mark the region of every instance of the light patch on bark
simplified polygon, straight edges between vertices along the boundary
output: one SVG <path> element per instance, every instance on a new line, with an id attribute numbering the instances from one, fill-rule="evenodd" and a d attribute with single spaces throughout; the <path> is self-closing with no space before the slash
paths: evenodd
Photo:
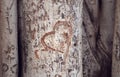
<path id="1" fill-rule="evenodd" d="M 82 77 L 82 58 L 81 54 L 82 50 L 82 38 L 81 34 L 82 32 L 81 28 L 82 22 L 82 8 L 83 0 L 58 0 L 60 1 L 54 0 L 22 0 L 20 7 L 21 13 L 21 18 L 20 22 L 22 23 L 20 26 L 22 31 L 21 40 L 22 38 L 22 42 L 23 62 L 23 77 L 70 77 Z"/>
<path id="2" fill-rule="evenodd" d="M 17 75 L 18 71 L 18 57 L 17 52 L 18 54 L 17 45 L 17 4 L 16 0 L 11 0 L 9 1 L 5 0 L 1 0 L 0 3 L 0 54 L 1 52 L 0 57 L 1 66 L 2 68 L 0 69 L 2 72 L 1 74 L 0 72 L 0 77 L 17 77 L 18 73 Z"/>

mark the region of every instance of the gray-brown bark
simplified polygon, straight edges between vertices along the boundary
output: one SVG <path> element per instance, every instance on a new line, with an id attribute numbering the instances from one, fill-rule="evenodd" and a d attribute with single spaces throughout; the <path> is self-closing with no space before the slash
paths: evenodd
<path id="1" fill-rule="evenodd" d="M 0 77 L 17 77 L 18 69 L 17 70 L 18 66 L 17 68 L 18 64 L 18 57 L 17 52 L 18 54 L 17 45 L 17 11 L 16 7 L 17 9 L 17 4 L 16 0 L 0 0 Z"/>
<path id="2" fill-rule="evenodd" d="M 114 34 L 113 47 L 113 54 L 112 57 L 113 55 L 112 62 L 113 60 L 112 65 L 112 77 L 119 77 L 120 75 L 120 0 L 116 0 L 115 14 L 115 23 Z"/>
<path id="3" fill-rule="evenodd" d="M 111 61 L 112 43 L 113 37 L 112 39 L 113 34 L 114 16 L 114 0 L 85 0 L 83 12 L 83 44 L 83 76 L 86 77 L 110 77 L 111 75 Z"/>
<path id="4" fill-rule="evenodd" d="M 23 77 L 70 77 L 82 77 L 82 59 L 81 55 L 82 49 L 82 38 L 81 33 L 82 17 L 82 5 L 83 0 L 22 0 L 20 4 L 20 18 L 21 18 L 19 27 L 21 28 L 21 37 L 23 60 L 23 68 L 22 73 L 23 71 Z"/>

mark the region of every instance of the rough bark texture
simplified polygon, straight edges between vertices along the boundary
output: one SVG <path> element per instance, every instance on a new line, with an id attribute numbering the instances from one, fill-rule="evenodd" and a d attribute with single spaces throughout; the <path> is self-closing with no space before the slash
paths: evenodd
<path id="1" fill-rule="evenodd" d="M 86 77 L 111 77 L 111 62 L 112 56 L 111 58 L 112 47 L 113 33 L 114 17 L 114 0 L 85 0 L 83 10 L 83 30 L 83 37 L 82 35 L 83 39 L 83 76 Z"/>
<path id="2" fill-rule="evenodd" d="M 113 49 L 113 54 L 112 57 L 113 55 L 112 62 L 113 60 L 112 65 L 112 77 L 120 77 L 120 0 L 116 0 L 116 4 L 115 13 L 115 22 L 114 35 Z"/>
<path id="3" fill-rule="evenodd" d="M 82 30 L 82 5 L 83 0 L 21 0 L 19 6 L 20 4 L 20 22 L 21 24 L 19 25 L 21 33 L 21 41 L 23 60 L 22 58 L 23 68 L 23 77 L 70 77 L 82 77 L 82 59 L 81 55 L 82 47 L 82 34 L 81 36 Z"/>
<path id="4" fill-rule="evenodd" d="M 18 64 L 17 45 L 17 11 L 16 7 L 17 9 L 16 3 L 17 5 L 16 0 L 0 0 L 0 77 L 17 77 L 18 70 L 17 68 Z"/>

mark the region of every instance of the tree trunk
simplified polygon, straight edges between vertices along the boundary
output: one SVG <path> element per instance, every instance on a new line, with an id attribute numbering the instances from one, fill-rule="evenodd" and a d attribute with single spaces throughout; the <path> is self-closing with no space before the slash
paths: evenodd
<path id="1" fill-rule="evenodd" d="M 99 17 L 99 23 L 100 29 L 99 27 L 100 31 L 100 35 L 99 37 L 101 38 L 98 38 L 97 47 L 98 53 L 102 54 L 101 55 L 100 57 L 101 57 L 100 61 L 101 59 L 100 67 L 101 65 L 100 77 L 111 77 L 112 63 L 112 55 L 113 39 L 113 35 L 114 31 L 113 33 L 114 27 L 114 8 L 115 8 L 114 6 L 115 0 L 102 0 L 101 3 L 100 9 L 99 14 L 100 12 Z"/>
<path id="2" fill-rule="evenodd" d="M 23 58 L 22 59 L 23 67 L 22 71 L 23 77 L 70 77 L 82 77 L 82 59 L 81 55 L 82 49 L 82 23 L 82 5 L 83 0 L 22 0 L 19 5 L 20 11 L 19 17 L 20 19 L 19 21 L 20 25 L 19 25 L 21 33 L 20 35 L 21 41 L 21 48 Z"/>
<path id="3" fill-rule="evenodd" d="M 118 0 L 116 0 L 115 14 L 115 23 L 114 34 L 114 38 L 113 49 L 113 53 L 112 57 L 113 55 L 112 62 L 113 60 L 112 65 L 112 77 L 119 77 L 120 75 L 120 21 L 119 23 L 120 19 L 120 1 Z"/>
<path id="4" fill-rule="evenodd" d="M 111 68 L 112 60 L 111 62 L 112 56 L 111 57 L 112 47 L 113 33 L 114 17 L 114 0 L 85 0 L 83 10 L 83 42 L 83 76 L 86 77 L 111 77 Z"/>
<path id="5" fill-rule="evenodd" d="M 82 50 L 83 48 L 83 77 L 98 77 L 100 67 L 99 64 L 98 64 L 94 53 L 96 52 L 95 50 L 96 46 L 96 42 L 95 39 L 96 41 L 95 37 L 96 39 L 96 34 L 98 26 L 98 18 L 99 4 L 98 0 L 85 0 L 83 6 L 84 4 L 83 9 L 83 25 L 82 32 L 83 30 L 82 35 L 82 39 L 83 43 L 82 46 L 83 44 Z"/>
<path id="6" fill-rule="evenodd" d="M 17 41 L 17 11 L 16 7 L 17 8 L 16 4 L 17 4 L 16 0 L 0 0 L 0 77 L 17 77 L 18 69 L 18 57 L 17 52 L 18 54 Z"/>

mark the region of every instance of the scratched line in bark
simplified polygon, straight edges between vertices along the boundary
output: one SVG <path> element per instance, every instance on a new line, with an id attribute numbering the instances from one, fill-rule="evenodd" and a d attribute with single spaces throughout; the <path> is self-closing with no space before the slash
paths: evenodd
<path id="1" fill-rule="evenodd" d="M 12 73 L 16 73 L 17 65 L 18 64 L 14 64 L 11 68 L 10 66 L 10 69 Z"/>
<path id="2" fill-rule="evenodd" d="M 2 70 L 3 72 L 7 72 L 9 70 L 9 66 L 7 64 L 3 63 L 2 66 Z"/>
<path id="3" fill-rule="evenodd" d="M 117 61 L 120 61 L 120 47 L 119 49 L 120 45 L 120 44 L 117 44 L 116 47 L 116 52 L 115 57 Z M 120 36 L 118 32 L 116 32 L 116 36 L 117 36 L 119 42 L 117 43 L 120 43 L 119 39 L 120 41 Z"/>
<path id="4" fill-rule="evenodd" d="M 71 44 L 72 32 L 72 28 L 71 24 L 66 21 L 60 21 L 56 22 L 56 23 L 53 28 L 53 31 L 45 33 L 41 39 L 41 42 L 44 48 L 43 50 L 42 48 L 42 51 L 46 51 L 50 50 L 60 52 L 60 53 L 64 53 L 64 59 L 65 61 L 68 55 L 69 49 L 69 48 Z M 45 40 L 46 38 L 47 37 L 52 35 L 53 35 L 55 36 L 51 39 L 54 40 L 53 43 L 57 41 L 56 40 L 58 41 L 60 43 L 55 44 L 57 45 L 57 44 L 59 45 L 55 47 L 53 46 L 48 45 Z M 66 45 L 66 49 L 64 48 Z M 56 39 L 53 38 L 58 38 L 55 40 Z M 56 36 L 59 35 L 58 37 Z M 62 27 L 62 31 L 61 29 Z"/>
<path id="5" fill-rule="evenodd" d="M 12 2 L 8 8 L 7 6 L 7 13 L 6 11 L 7 16 L 6 17 L 8 25 L 8 28 L 7 28 L 10 34 L 12 34 L 12 28 L 10 26 L 10 21 L 9 23 L 10 17 L 10 10 L 11 10 L 15 0 L 12 0 Z"/>
<path id="6" fill-rule="evenodd" d="M 8 64 L 4 63 L 2 65 L 2 71 L 5 72 L 6 72 L 10 69 L 12 73 L 15 73 L 16 72 L 17 64 L 15 64 L 10 67 L 9 68 Z"/>
<path id="7" fill-rule="evenodd" d="M 7 28 L 10 34 L 12 34 L 12 29 L 10 27 L 9 16 L 9 8 L 7 13 L 6 11 L 7 16 L 6 19 L 7 19 L 8 27 L 9 28 Z"/>
<path id="8" fill-rule="evenodd" d="M 11 64 L 12 60 L 14 60 L 16 58 L 11 55 L 12 51 L 16 50 L 15 49 L 15 46 L 13 45 L 8 45 L 7 48 L 8 49 L 3 51 L 6 53 L 6 59 L 10 61 Z"/>

